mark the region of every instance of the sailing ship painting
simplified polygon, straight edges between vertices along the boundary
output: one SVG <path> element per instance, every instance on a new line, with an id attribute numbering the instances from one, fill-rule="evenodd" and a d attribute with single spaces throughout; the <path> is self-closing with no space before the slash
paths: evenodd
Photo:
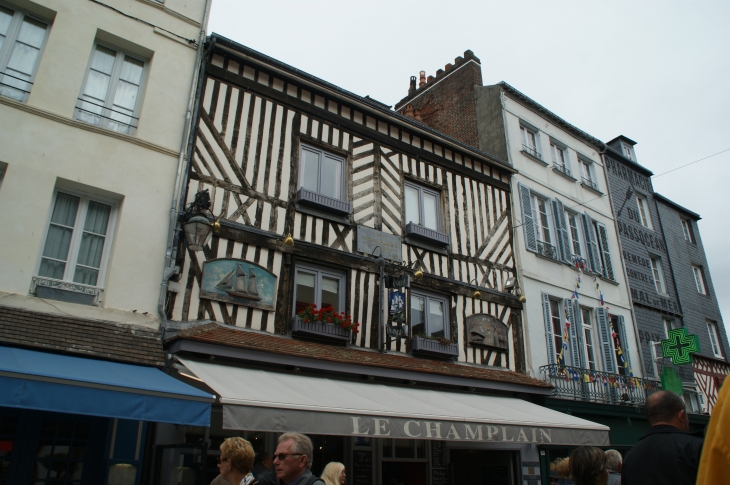
<path id="1" fill-rule="evenodd" d="M 229 272 L 215 287 L 224 291 L 230 296 L 255 300 L 262 300 L 258 293 L 257 282 L 257 277 L 254 272 L 253 268 L 249 268 L 248 274 L 240 264 L 237 264 L 235 270 Z"/>
<path id="2" fill-rule="evenodd" d="M 202 266 L 202 277 L 200 287 L 200 297 L 206 299 L 267 310 L 274 310 L 275 292 L 277 287 L 276 283 L 277 277 L 266 268 L 254 263 L 245 260 L 229 258 L 222 258 L 205 261 Z"/>

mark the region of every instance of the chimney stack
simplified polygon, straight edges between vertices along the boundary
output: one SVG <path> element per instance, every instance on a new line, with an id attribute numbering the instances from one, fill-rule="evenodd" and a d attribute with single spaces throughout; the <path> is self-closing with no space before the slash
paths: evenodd
<path id="1" fill-rule="evenodd" d="M 415 76 L 411 76 L 410 79 L 410 86 L 408 91 L 408 95 L 410 96 L 414 94 L 416 90 L 416 78 Z"/>
<path id="2" fill-rule="evenodd" d="M 423 120 L 421 116 L 421 110 L 419 109 L 415 109 L 414 112 L 414 118 L 416 121 L 423 122 Z"/>
<path id="3" fill-rule="evenodd" d="M 420 73 L 419 88 L 426 84 L 426 80 L 425 71 L 420 71 Z"/>
<path id="4" fill-rule="evenodd" d="M 406 117 L 413 118 L 414 114 L 412 104 L 411 106 L 410 104 L 405 107 L 405 111 L 404 114 Z"/>

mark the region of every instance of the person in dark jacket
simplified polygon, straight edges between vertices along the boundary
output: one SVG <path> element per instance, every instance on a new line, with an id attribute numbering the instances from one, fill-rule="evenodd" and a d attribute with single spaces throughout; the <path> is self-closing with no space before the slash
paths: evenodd
<path id="1" fill-rule="evenodd" d="M 622 467 L 622 485 L 644 485 L 653 483 L 679 485 L 695 485 L 702 449 L 703 440 L 689 433 L 689 421 L 683 398 L 670 391 L 659 391 L 648 397 L 646 405 L 647 418 L 651 427 L 627 455 L 624 459 Z"/>
<path id="2" fill-rule="evenodd" d="M 277 485 L 278 481 L 275 474 L 272 469 L 273 467 L 273 461 L 270 454 L 267 452 L 259 452 L 256 453 L 252 472 L 258 485 Z"/>

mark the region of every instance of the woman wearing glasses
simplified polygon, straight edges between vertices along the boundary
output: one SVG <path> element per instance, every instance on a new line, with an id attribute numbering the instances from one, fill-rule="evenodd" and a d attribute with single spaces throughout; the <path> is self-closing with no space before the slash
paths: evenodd
<path id="1" fill-rule="evenodd" d="M 251 472 L 255 455 L 251 444 L 247 441 L 239 437 L 233 437 L 225 440 L 220 447 L 221 453 L 218 466 L 220 472 L 220 476 L 232 485 L 248 485 L 255 480 Z"/>

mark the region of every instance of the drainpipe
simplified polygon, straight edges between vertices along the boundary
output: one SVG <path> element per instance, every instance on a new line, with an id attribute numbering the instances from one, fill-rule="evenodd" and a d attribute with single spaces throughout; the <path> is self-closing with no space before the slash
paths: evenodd
<path id="1" fill-rule="evenodd" d="M 190 134 L 195 118 L 193 114 L 196 98 L 196 93 L 199 83 L 199 77 L 203 48 L 206 38 L 206 30 L 211 8 L 212 0 L 205 0 L 204 15 L 199 36 L 189 97 L 185 118 L 184 128 L 178 160 L 177 170 L 173 196 L 171 203 L 167 242 L 163 273 L 158 304 L 158 312 L 160 316 L 160 326 L 163 327 L 167 321 L 164 306 L 167 293 L 169 279 L 179 270 L 174 266 L 175 260 L 174 252 L 179 210 L 179 203 L 184 187 L 182 183 L 184 176 L 185 160 Z"/>
<path id="2" fill-rule="evenodd" d="M 619 246 L 620 258 L 624 279 L 628 292 L 629 305 L 633 322 L 633 328 L 640 360 L 640 364 L 643 379 L 647 377 L 643 352 L 641 344 L 640 336 L 638 332 L 638 321 L 636 317 L 633 301 L 630 290 L 629 280 L 623 255 L 623 250 L 619 230 L 617 217 L 614 213 L 614 205 L 608 179 L 606 158 L 607 146 L 604 144 L 599 154 L 603 162 L 603 172 L 610 205 L 613 216 L 615 232 Z M 656 374 L 654 378 L 659 378 Z"/>

